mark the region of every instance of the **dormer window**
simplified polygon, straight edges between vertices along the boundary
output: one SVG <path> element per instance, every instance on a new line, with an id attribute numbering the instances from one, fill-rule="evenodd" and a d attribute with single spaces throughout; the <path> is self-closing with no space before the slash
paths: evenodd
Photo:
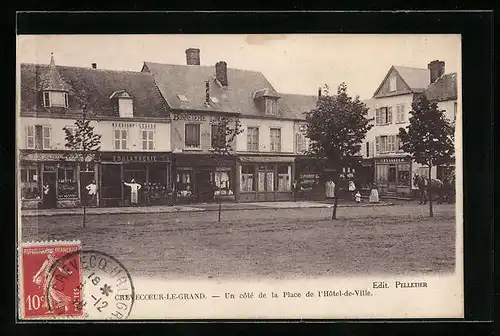
<path id="1" fill-rule="evenodd" d="M 124 90 L 120 90 L 122 91 L 115 91 L 110 97 L 110 99 L 117 99 L 118 103 L 118 108 L 119 116 L 123 118 L 132 118 L 133 116 L 133 98 Z"/>
<path id="2" fill-rule="evenodd" d="M 278 115 L 278 103 L 277 99 L 267 97 L 266 100 L 265 107 L 267 116 L 268 115 Z"/>
<path id="3" fill-rule="evenodd" d="M 44 107 L 59 107 L 68 108 L 68 94 L 67 92 L 59 91 L 44 91 L 43 94 L 43 103 Z"/>
<path id="4" fill-rule="evenodd" d="M 279 115 L 278 100 L 280 97 L 274 90 L 268 88 L 262 89 L 254 92 L 253 97 L 256 104 L 259 110 L 263 113 L 267 115 L 275 116 Z"/>

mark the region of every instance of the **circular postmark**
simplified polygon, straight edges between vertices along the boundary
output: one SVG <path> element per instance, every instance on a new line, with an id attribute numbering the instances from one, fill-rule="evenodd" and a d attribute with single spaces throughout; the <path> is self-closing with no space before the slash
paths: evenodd
<path id="1" fill-rule="evenodd" d="M 69 316 L 80 318 L 100 320 L 105 319 L 125 319 L 129 316 L 135 301 L 135 292 L 133 282 L 129 272 L 120 261 L 109 254 L 93 250 L 79 250 L 69 253 L 54 261 L 50 268 L 45 293 L 48 309 L 56 316 Z"/>

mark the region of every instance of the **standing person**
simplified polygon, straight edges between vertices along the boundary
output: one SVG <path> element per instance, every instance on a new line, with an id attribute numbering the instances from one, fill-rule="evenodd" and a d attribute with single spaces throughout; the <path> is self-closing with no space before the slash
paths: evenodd
<path id="1" fill-rule="evenodd" d="M 369 202 L 372 203 L 378 203 L 379 201 L 379 196 L 376 184 L 374 183 L 373 182 L 371 189 L 370 195 L 369 198 Z"/>
<path id="2" fill-rule="evenodd" d="M 97 186 L 95 181 L 93 179 L 86 187 L 86 191 L 87 189 L 89 199 L 88 204 L 90 206 L 94 206 L 95 204 L 96 195 L 97 191 Z"/>
<path id="3" fill-rule="evenodd" d="M 138 192 L 141 188 L 141 186 L 138 182 L 137 184 L 134 179 L 133 180 L 132 178 L 130 183 L 124 182 L 124 186 L 125 185 L 131 188 L 131 203 L 133 206 L 137 206 L 138 202 Z"/>
<path id="4" fill-rule="evenodd" d="M 355 195 L 355 197 L 356 203 L 360 203 L 361 201 L 361 195 L 359 190 L 358 190 Z"/>
<path id="5" fill-rule="evenodd" d="M 354 194 L 356 190 L 356 187 L 354 182 L 351 178 L 351 180 L 349 180 L 348 188 L 350 196 L 351 196 L 351 199 L 354 199 Z"/>

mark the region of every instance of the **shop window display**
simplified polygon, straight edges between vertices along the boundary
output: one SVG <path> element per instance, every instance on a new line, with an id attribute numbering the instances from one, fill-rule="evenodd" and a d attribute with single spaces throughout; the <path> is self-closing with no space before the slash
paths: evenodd
<path id="1" fill-rule="evenodd" d="M 59 167 L 57 176 L 58 180 L 58 198 L 76 198 L 78 197 L 76 177 L 76 170 L 72 167 Z"/>
<path id="2" fill-rule="evenodd" d="M 215 185 L 214 195 L 222 195 L 220 196 L 232 195 L 234 194 L 231 187 L 230 178 L 230 172 L 228 171 L 216 171 L 214 175 L 214 179 Z"/>
<path id="3" fill-rule="evenodd" d="M 181 171 L 177 173 L 176 180 L 176 184 L 177 196 L 192 196 L 193 188 L 193 176 L 192 171 Z"/>
<path id="4" fill-rule="evenodd" d="M 283 165 L 285 166 L 278 166 L 278 191 L 284 192 L 289 191 L 291 191 L 291 166 L 287 165 Z"/>
<path id="5" fill-rule="evenodd" d="M 37 200 L 41 199 L 40 186 L 40 181 L 38 169 L 36 166 L 29 166 L 25 168 L 21 168 L 21 199 L 28 199 Z"/>
<path id="6" fill-rule="evenodd" d="M 244 192 L 250 192 L 255 191 L 255 176 L 254 167 L 252 166 L 242 166 L 241 171 L 241 191 Z"/>

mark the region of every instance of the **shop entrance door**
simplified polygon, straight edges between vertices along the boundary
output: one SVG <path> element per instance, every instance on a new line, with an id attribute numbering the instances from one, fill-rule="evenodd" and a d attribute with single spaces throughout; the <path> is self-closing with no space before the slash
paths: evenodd
<path id="1" fill-rule="evenodd" d="M 258 201 L 275 201 L 275 170 L 273 165 L 266 165 L 268 166 L 260 165 L 258 173 Z"/>
<path id="2" fill-rule="evenodd" d="M 91 205 L 90 203 L 91 199 L 86 188 L 93 180 L 94 182 L 94 172 L 92 171 L 81 171 L 80 174 L 80 193 L 82 202 L 86 205 Z M 91 204 L 94 205 L 96 204 Z"/>
<path id="3" fill-rule="evenodd" d="M 212 180 L 211 178 L 213 174 L 210 170 L 197 170 L 196 173 L 195 187 L 196 197 L 199 202 L 212 202 L 214 199 L 214 188 L 212 184 Z"/>
<path id="4" fill-rule="evenodd" d="M 396 192 L 397 190 L 396 170 L 396 166 L 395 165 L 391 165 L 389 166 L 388 175 L 388 191 L 391 192 Z"/>
<path id="5" fill-rule="evenodd" d="M 43 179 L 42 194 L 43 200 L 42 200 L 44 208 L 57 208 L 56 181 L 56 171 L 53 172 L 43 172 Z M 46 184 L 48 187 L 48 192 L 46 193 L 44 189 Z"/>

